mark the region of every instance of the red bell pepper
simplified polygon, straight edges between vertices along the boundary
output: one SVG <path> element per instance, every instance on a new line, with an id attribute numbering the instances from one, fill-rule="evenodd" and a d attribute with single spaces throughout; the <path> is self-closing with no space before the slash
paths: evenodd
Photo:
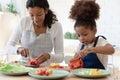
<path id="1" fill-rule="evenodd" d="M 81 59 L 77 59 L 72 61 L 67 65 L 71 68 L 70 69 L 82 68 L 83 66 L 83 61 Z"/>

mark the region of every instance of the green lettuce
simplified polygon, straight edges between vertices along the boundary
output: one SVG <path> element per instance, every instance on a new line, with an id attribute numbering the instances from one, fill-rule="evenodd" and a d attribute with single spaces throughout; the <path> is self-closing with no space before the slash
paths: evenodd
<path id="1" fill-rule="evenodd" d="M 15 63 L 11 62 L 12 63 L 2 64 L 4 65 L 0 67 L 0 72 L 5 72 L 12 73 L 16 73 L 27 72 L 31 69 L 29 68 L 24 66 L 19 63 Z"/>

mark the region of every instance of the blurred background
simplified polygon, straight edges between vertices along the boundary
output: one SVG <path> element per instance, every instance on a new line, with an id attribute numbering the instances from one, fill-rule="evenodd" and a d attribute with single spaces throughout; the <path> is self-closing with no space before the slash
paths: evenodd
<path id="1" fill-rule="evenodd" d="M 119 6 L 120 0 L 96 0 L 96 1 L 100 6 L 100 17 L 97 21 L 97 26 L 98 30 L 97 34 L 104 35 L 108 40 L 115 48 L 116 49 L 115 56 L 117 56 L 118 57 L 120 53 L 119 51 L 120 49 L 120 35 L 119 37 L 120 31 L 120 18 L 119 13 L 120 15 L 120 8 L 119 10 L 120 4 Z M 15 27 L 17 23 L 20 18 L 26 15 L 28 15 L 26 8 L 26 0 L 0 0 L 0 51 L 3 52 L 7 41 L 9 38 L 11 33 Z M 65 55 L 73 55 L 75 49 L 76 49 L 79 42 L 75 37 L 73 38 L 68 37 L 73 34 L 74 34 L 74 28 L 73 30 L 74 21 L 70 19 L 69 18 L 69 14 L 71 6 L 73 5 L 75 0 L 48 0 L 50 5 L 51 10 L 53 10 L 55 14 L 56 14 L 59 21 L 62 24 L 64 36 L 65 36 L 67 32 L 67 37 L 65 37 L 64 42 L 64 47 Z M 110 60 L 112 60 L 111 55 L 110 58 L 109 62 L 113 62 Z"/>

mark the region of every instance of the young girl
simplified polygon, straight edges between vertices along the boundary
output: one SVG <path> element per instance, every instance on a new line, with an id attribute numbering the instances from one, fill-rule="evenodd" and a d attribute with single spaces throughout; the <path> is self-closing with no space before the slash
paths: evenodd
<path id="1" fill-rule="evenodd" d="M 80 43 L 78 47 L 78 49 L 75 55 L 74 54 L 74 58 L 81 58 L 83 61 L 84 62 L 83 67 L 86 68 L 92 68 L 105 69 L 105 68 L 107 65 L 108 56 L 106 56 L 114 53 L 114 49 L 111 44 L 107 42 L 107 41 L 104 37 L 100 36 L 97 37 L 95 36 L 97 31 L 96 24 L 96 19 L 100 18 L 99 17 L 99 11 L 100 7 L 99 6 L 95 1 L 82 0 L 80 1 L 76 1 L 74 5 L 72 7 L 70 13 L 70 18 L 74 20 L 76 20 L 74 27 L 75 31 L 77 34 L 80 41 Z"/>

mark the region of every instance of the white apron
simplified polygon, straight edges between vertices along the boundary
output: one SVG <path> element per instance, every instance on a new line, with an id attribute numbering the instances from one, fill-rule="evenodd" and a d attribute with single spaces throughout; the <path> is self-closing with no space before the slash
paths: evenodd
<path id="1" fill-rule="evenodd" d="M 32 29 L 30 29 L 23 31 L 22 38 L 21 39 L 21 43 L 22 47 L 28 48 L 29 50 L 29 54 L 31 58 L 38 58 L 36 57 L 40 56 L 40 54 L 47 52 L 51 53 L 50 52 L 52 51 L 53 47 L 51 35 L 49 31 L 48 32 L 48 28 L 47 27 L 46 33 L 41 34 L 37 36 L 36 35 L 34 31 L 34 28 L 31 26 Z M 22 60 L 24 61 L 28 60 L 24 57 L 22 57 Z"/>

